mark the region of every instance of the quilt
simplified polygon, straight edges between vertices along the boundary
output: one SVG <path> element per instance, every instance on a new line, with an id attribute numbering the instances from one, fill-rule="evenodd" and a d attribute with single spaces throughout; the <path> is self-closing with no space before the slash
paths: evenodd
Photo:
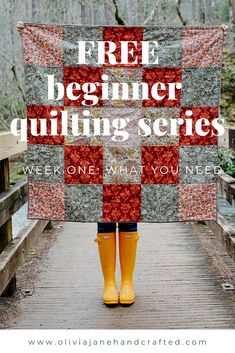
<path id="1" fill-rule="evenodd" d="M 217 188 L 216 183 L 219 167 L 217 151 L 217 139 L 224 132 L 219 116 L 220 80 L 224 34 L 221 27 L 196 26 L 176 27 L 159 26 L 151 27 L 133 26 L 92 26 L 33 24 L 28 23 L 22 30 L 27 111 L 27 168 L 29 187 L 28 217 L 32 219 L 46 219 L 62 221 L 91 222 L 178 222 L 216 219 Z"/>

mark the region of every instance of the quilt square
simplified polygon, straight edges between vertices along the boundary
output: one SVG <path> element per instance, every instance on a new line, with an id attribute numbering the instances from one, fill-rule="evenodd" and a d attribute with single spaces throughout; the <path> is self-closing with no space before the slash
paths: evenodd
<path id="1" fill-rule="evenodd" d="M 29 218 L 38 219 L 48 219 L 60 221 L 65 221 L 65 214 L 64 191 L 64 184 L 57 184 L 42 182 L 37 182 L 29 181 L 29 199 L 30 201 L 28 210 L 28 214 Z"/>
<path id="2" fill-rule="evenodd" d="M 24 56 L 24 60 L 27 65 L 33 65 L 35 64 L 45 66 L 60 66 L 62 63 L 62 55 L 63 51 L 62 44 L 62 27 L 53 25 L 54 26 L 48 25 L 28 25 L 23 27 L 22 33 Z"/>
<path id="3" fill-rule="evenodd" d="M 180 126 L 180 132 L 179 141 L 180 145 L 184 146 L 189 145 L 217 145 L 218 141 L 217 132 L 212 125 L 213 120 L 219 117 L 218 107 L 182 107 L 180 115 L 186 122 L 186 119 L 192 119 L 192 135 L 186 135 L 186 123 Z M 207 119 L 209 123 L 209 127 L 205 125 L 205 121 L 201 129 L 206 135 L 201 137 L 196 131 L 196 124 L 199 119 Z M 193 115 L 186 115 L 190 113 Z"/>
<path id="4" fill-rule="evenodd" d="M 133 184 L 125 185 L 127 184 L 117 184 L 113 185 L 103 185 L 103 222 L 136 222 L 140 221 L 141 209 L 141 185 Z"/>
<path id="5" fill-rule="evenodd" d="M 142 185 L 142 207 L 141 218 L 142 222 L 175 222 L 179 221 L 178 209 L 179 199 L 178 185 Z"/>
<path id="6" fill-rule="evenodd" d="M 58 145 L 62 145 L 64 142 L 64 136 L 60 134 L 62 133 L 61 114 L 61 107 L 43 106 L 27 106 L 27 122 L 28 142 L 31 144 L 41 144 Z M 47 119 L 46 126 L 47 132 L 47 136 L 42 136 L 40 126 L 40 119 Z M 37 120 L 37 128 L 34 135 L 31 133 L 31 119 Z M 52 127 L 50 119 L 54 120 L 57 125 L 57 135 L 52 134 Z M 55 115 L 51 115 L 51 111 L 53 114 Z M 34 136 L 37 134 L 39 136 Z"/>
<path id="7" fill-rule="evenodd" d="M 145 133 L 141 131 L 142 141 L 142 146 L 149 145 L 164 145 L 168 146 L 173 145 L 177 146 L 179 143 L 179 126 L 180 125 L 176 124 L 176 134 L 171 134 L 171 128 L 170 119 L 180 119 L 180 108 L 153 108 L 149 107 L 147 108 L 142 108 L 142 116 L 148 121 L 148 125 L 153 133 L 147 136 L 142 136 Z"/>
<path id="8" fill-rule="evenodd" d="M 179 180 L 179 150 L 177 146 L 142 146 L 142 164 L 143 168 L 142 173 L 142 179 L 141 177 L 142 184 L 178 184 Z"/>
<path id="9" fill-rule="evenodd" d="M 208 68 L 196 68 L 184 69 L 182 75 L 182 89 L 181 106 L 206 106 L 219 106 L 220 86 L 220 73 L 219 69 L 212 67 Z"/>
<path id="10" fill-rule="evenodd" d="M 220 67 L 222 62 L 222 56 L 221 52 L 222 48 L 222 44 L 224 37 L 223 29 L 219 30 L 216 28 L 210 28 L 206 27 L 202 28 L 188 28 L 186 27 L 183 31 L 183 67 L 187 67 L 191 68 L 196 67 Z"/>
<path id="11" fill-rule="evenodd" d="M 109 97 L 113 99 L 103 100 L 103 105 L 110 107 L 115 107 L 119 108 L 124 106 L 131 107 L 142 107 L 142 99 L 141 101 L 142 93 L 140 86 L 138 90 L 139 99 L 133 99 L 131 93 L 128 93 L 129 88 L 133 82 L 138 83 L 142 82 L 142 68 L 113 67 L 105 68 L 104 70 L 104 75 L 107 75 L 107 82 L 110 84 L 115 84 L 119 83 L 121 85 L 118 91 L 119 94 L 117 98 L 113 94 L 113 89 L 111 89 L 111 85 L 109 85 Z"/>
<path id="12" fill-rule="evenodd" d="M 110 146 L 104 147 L 104 184 L 141 184 L 141 166 L 140 168 L 141 160 L 141 148 L 134 146 L 123 146 L 115 147 Z"/>
<path id="13" fill-rule="evenodd" d="M 64 146 L 65 173 L 64 176 L 65 184 L 102 184 L 103 180 L 103 150 L 101 146 Z"/>
<path id="14" fill-rule="evenodd" d="M 120 108 L 115 108 L 115 116 L 113 113 L 113 108 L 109 107 L 101 108 L 97 109 L 97 113 L 96 117 L 107 119 L 110 121 L 110 135 L 104 136 L 102 137 L 103 145 L 106 146 L 114 146 L 121 147 L 122 145 L 135 146 L 141 146 L 141 137 L 138 133 L 139 128 L 138 126 L 138 122 L 142 117 L 140 109 L 124 107 Z M 125 120 L 127 125 L 120 125 L 120 119 Z"/>
<path id="15" fill-rule="evenodd" d="M 102 185 L 65 185 L 65 218 L 67 221 L 88 222 L 102 222 Z"/>
<path id="16" fill-rule="evenodd" d="M 63 99 L 57 100 L 58 94 L 58 90 L 56 85 L 54 91 L 55 95 L 55 99 L 48 99 L 48 75 L 54 75 L 55 82 L 63 82 L 63 71 L 61 67 L 47 67 L 32 65 L 25 65 L 25 75 L 26 95 L 26 99 L 27 105 L 34 105 L 57 106 L 63 106 Z"/>
<path id="17" fill-rule="evenodd" d="M 68 121 L 68 134 L 65 136 L 64 141 L 65 145 L 102 145 L 103 141 L 102 137 L 98 135 L 95 135 L 93 118 L 96 119 L 101 119 L 101 108 L 86 107 L 86 111 L 90 113 L 87 117 L 83 115 L 84 109 L 83 107 L 68 106 L 70 107 L 64 107 L 65 112 L 66 110 Z M 73 132 L 72 122 L 73 116 L 77 116 L 78 122 L 76 129 Z M 89 126 L 89 130 L 86 134 L 86 128 L 87 124 Z M 85 120 L 90 122 L 84 125 L 83 122 Z M 102 129 L 102 123 L 101 125 L 101 131 Z"/>
<path id="18" fill-rule="evenodd" d="M 179 170 L 180 174 L 180 183 L 185 184 L 201 184 L 201 179 L 206 183 L 211 183 L 216 181 L 217 175 L 216 175 L 219 164 L 218 161 L 218 151 L 216 146 L 181 146 L 179 151 L 180 161 L 180 166 Z"/>
<path id="19" fill-rule="evenodd" d="M 43 182 L 48 183 L 60 184 L 64 183 L 64 178 L 63 174 L 64 166 L 64 150 L 63 146 L 42 145 L 32 144 L 28 144 L 27 157 L 27 163 L 29 170 L 29 179 L 33 181 Z"/>
<path id="20" fill-rule="evenodd" d="M 149 88 L 149 92 L 153 90 L 153 86 L 155 87 L 154 92 L 154 96 L 152 92 L 152 95 L 148 100 L 143 99 L 142 104 L 145 107 L 179 107 L 180 105 L 181 89 L 182 73 L 180 68 L 143 68 L 143 82 L 147 83 Z M 175 99 L 169 100 L 169 83 L 175 83 Z"/>
<path id="21" fill-rule="evenodd" d="M 216 220 L 217 203 L 216 194 L 217 196 L 216 189 L 216 184 L 205 184 L 185 185 L 183 184 L 179 186 L 179 213 L 180 221 L 203 220 Z"/>
<path id="22" fill-rule="evenodd" d="M 118 26 L 120 27 L 104 27 L 103 32 L 103 40 L 106 41 L 112 42 L 116 44 L 116 50 L 113 52 L 116 58 L 117 63 L 120 63 L 114 66 L 141 66 L 142 60 L 142 51 L 141 42 L 143 39 L 143 27 L 137 27 L 139 26 L 131 27 L 126 26 L 124 27 Z M 127 50 L 132 51 L 133 49 L 133 57 L 130 53 L 128 56 L 128 61 L 131 63 L 125 64 L 120 64 L 121 61 L 121 41 L 137 41 L 137 46 L 130 43 Z M 106 61 L 105 66 L 113 66 L 109 61 L 107 55 L 105 55 Z M 109 48 L 107 43 L 106 49 Z M 137 61 L 137 63 L 133 62 Z"/>
<path id="23" fill-rule="evenodd" d="M 63 26 L 63 39 L 62 43 L 63 47 L 63 62 L 64 66 L 74 66 L 76 62 L 76 64 L 80 66 L 78 62 L 78 54 L 79 56 L 78 47 L 78 42 L 81 41 L 94 41 L 94 42 L 103 40 L 103 27 L 85 27 L 67 26 Z M 91 66 L 103 66 L 98 63 L 98 50 L 97 43 L 93 49 L 91 45 L 87 44 L 87 48 L 91 49 L 91 55 L 86 55 L 86 65 Z"/>
<path id="24" fill-rule="evenodd" d="M 63 72 L 64 70 L 64 86 L 66 91 L 68 86 L 68 85 L 78 81 L 81 88 L 83 84 L 92 83 L 101 82 L 101 78 L 103 71 L 103 69 L 99 67 L 83 66 L 65 66 Z M 78 92 L 78 88 L 74 89 L 73 85 L 73 95 L 78 99 L 69 99 L 67 95 L 65 96 L 64 101 L 66 106 L 73 106 L 90 105 L 93 103 L 91 97 L 87 94 L 82 91 Z M 98 101 L 93 105 L 98 106 L 102 105 L 101 96 L 102 91 L 101 90 L 101 86 L 97 86 L 95 92 Z"/>
<path id="25" fill-rule="evenodd" d="M 159 26 L 154 27 L 144 27 L 144 41 L 158 41 L 158 47 L 156 52 L 158 59 L 158 64 L 153 64 L 156 59 L 156 55 L 150 57 L 150 63 L 142 66 L 149 67 L 153 66 L 169 68 L 174 67 L 181 68 L 183 45 L 182 36 L 183 28 L 165 27 Z M 156 47 L 152 44 L 150 47 L 150 51 Z"/>

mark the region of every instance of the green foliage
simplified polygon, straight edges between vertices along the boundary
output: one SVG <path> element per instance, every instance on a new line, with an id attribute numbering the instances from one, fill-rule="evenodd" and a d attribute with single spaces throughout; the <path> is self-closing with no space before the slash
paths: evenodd
<path id="1" fill-rule="evenodd" d="M 25 176 L 23 172 L 22 168 L 18 168 L 18 170 L 12 171 L 10 175 L 10 181 L 11 185 L 13 185 L 20 181 Z"/>
<path id="2" fill-rule="evenodd" d="M 233 153 L 230 149 L 222 148 L 220 148 L 218 153 L 220 166 L 223 170 L 226 173 L 231 176 L 235 177 L 235 157 Z"/>
<path id="3" fill-rule="evenodd" d="M 10 160 L 10 182 L 12 186 L 21 180 L 27 176 L 25 175 L 22 167 L 25 166 L 25 155 L 23 152 L 23 154 L 16 156 L 12 157 Z"/>
<path id="4" fill-rule="evenodd" d="M 235 50 L 234 50 L 230 53 L 228 53 L 226 49 L 224 52 L 224 66 L 222 70 L 222 82 L 221 105 L 221 114 L 227 121 L 231 121 L 235 122 L 235 93 L 234 95 L 235 89 Z"/>
<path id="5" fill-rule="evenodd" d="M 25 104 L 22 100 L 15 98 L 13 98 L 9 95 L 4 95 L 0 96 L 0 131 L 1 129 L 5 130 L 9 129 L 10 125 L 11 122 L 13 118 L 24 118 L 25 116 Z"/>

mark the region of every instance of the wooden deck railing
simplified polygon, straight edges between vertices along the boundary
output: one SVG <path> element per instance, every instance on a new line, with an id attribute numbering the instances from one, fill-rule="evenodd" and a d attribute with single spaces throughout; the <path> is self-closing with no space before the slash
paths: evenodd
<path id="1" fill-rule="evenodd" d="M 218 212 L 217 222 L 213 221 L 208 223 L 209 227 L 211 228 L 213 232 L 217 234 L 222 242 L 226 248 L 229 254 L 235 262 L 235 228 Z M 235 215 L 235 178 L 230 176 L 225 173 L 220 173 L 218 181 L 218 195 L 223 198 L 231 204 L 234 208 L 234 217 Z M 228 148 L 235 152 L 235 131 L 234 127 L 225 127 L 225 133 L 219 140 L 219 146 L 222 147 Z"/>
<path id="2" fill-rule="evenodd" d="M 229 223 L 222 214 L 218 211 L 217 221 L 208 222 L 208 224 L 214 233 L 218 235 L 222 243 L 223 243 L 232 259 L 235 261 L 235 230 L 234 226 Z M 218 192 L 219 196 L 225 199 L 234 207 L 235 203 L 235 178 L 231 177 L 224 173 L 219 174 L 218 188 Z M 234 209 L 234 217 L 235 215 L 235 207 Z"/>
<path id="3" fill-rule="evenodd" d="M 0 295 L 12 295 L 16 287 L 16 278 L 15 273 L 19 266 L 25 261 L 25 257 L 40 233 L 44 230 L 48 223 L 48 221 L 44 221 L 38 220 L 32 221 L 19 233 L 17 237 L 13 239 L 12 224 L 12 215 L 26 203 L 27 199 L 27 179 L 23 180 L 11 187 L 10 182 L 9 157 L 24 152 L 27 148 L 27 144 L 19 141 L 19 138 L 15 137 L 9 132 L 0 133 Z"/>

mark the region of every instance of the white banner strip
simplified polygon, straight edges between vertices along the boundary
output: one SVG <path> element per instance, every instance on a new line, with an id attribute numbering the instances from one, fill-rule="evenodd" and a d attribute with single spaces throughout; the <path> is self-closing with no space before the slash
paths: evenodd
<path id="1" fill-rule="evenodd" d="M 199 353 L 203 352 L 207 353 L 211 353 L 230 351 L 234 344 L 234 330 L 2 330 L 0 333 L 1 351 L 23 353 L 29 352 L 36 353 L 46 353 L 101 352 L 120 352 L 124 353 L 139 352 L 162 352 L 167 353 L 176 352 Z"/>

